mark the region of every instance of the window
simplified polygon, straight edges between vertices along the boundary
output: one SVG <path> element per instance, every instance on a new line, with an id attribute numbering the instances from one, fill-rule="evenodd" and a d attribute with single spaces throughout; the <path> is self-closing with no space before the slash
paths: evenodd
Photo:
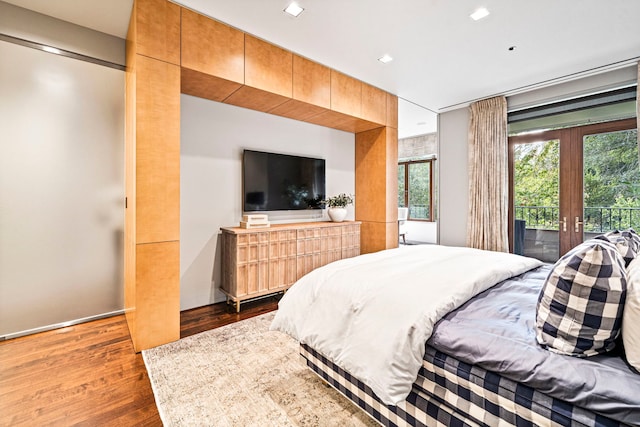
<path id="1" fill-rule="evenodd" d="M 433 159 L 401 162 L 398 165 L 398 207 L 409 207 L 409 219 L 414 220 L 421 220 L 432 221 L 433 206 L 432 202 L 433 198 Z"/>

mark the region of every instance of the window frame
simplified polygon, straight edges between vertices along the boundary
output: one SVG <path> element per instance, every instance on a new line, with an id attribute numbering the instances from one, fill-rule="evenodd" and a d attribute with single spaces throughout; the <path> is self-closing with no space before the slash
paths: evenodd
<path id="1" fill-rule="evenodd" d="M 410 208 L 409 211 L 408 220 L 413 221 L 434 222 L 433 217 L 433 175 L 434 157 L 429 159 L 402 161 L 398 162 L 398 168 L 404 168 L 404 195 L 403 199 L 404 203 L 404 207 L 409 207 L 409 190 L 410 192 L 409 183 L 409 165 L 421 163 L 429 163 L 429 199 L 428 218 L 412 218 Z"/>

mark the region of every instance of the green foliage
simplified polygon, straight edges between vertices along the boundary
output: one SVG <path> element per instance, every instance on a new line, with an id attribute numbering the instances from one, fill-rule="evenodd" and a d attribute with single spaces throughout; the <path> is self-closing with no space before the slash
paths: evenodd
<path id="1" fill-rule="evenodd" d="M 398 165 L 398 207 L 405 207 L 405 168 L 403 164 Z"/>
<path id="2" fill-rule="evenodd" d="M 516 206 L 559 206 L 559 144 L 557 140 L 551 141 L 518 145 L 514 147 L 514 180 L 516 184 L 514 190 Z"/>
<path id="3" fill-rule="evenodd" d="M 430 170 L 432 163 L 428 161 L 422 162 L 400 163 L 398 167 L 398 206 L 402 207 L 406 206 L 410 208 L 410 218 L 417 219 L 429 219 L 430 208 L 431 182 L 430 183 L 431 174 Z M 408 188 L 405 189 L 405 176 L 408 172 Z M 405 193 L 408 189 L 408 204 L 405 204 Z"/>
<path id="4" fill-rule="evenodd" d="M 354 202 L 354 195 L 347 195 L 345 192 L 340 194 L 329 198 L 324 201 L 327 207 L 346 207 Z"/>
<path id="5" fill-rule="evenodd" d="M 584 188 L 585 206 L 594 207 L 636 207 L 640 206 L 640 171 L 638 163 L 637 130 L 623 131 L 585 136 L 584 141 Z"/>
<path id="6" fill-rule="evenodd" d="M 640 224 L 640 210 L 628 208 L 640 208 L 640 170 L 638 161 L 637 130 L 629 130 L 585 136 L 583 143 L 583 153 L 585 224 L 585 230 L 604 230 L 632 226 L 638 228 Z M 536 206 L 559 207 L 559 141 L 546 141 L 536 143 L 516 145 L 514 149 L 514 185 L 515 206 Z M 542 220 L 558 221 L 557 219 L 547 218 L 544 212 Z M 527 210 L 528 214 L 538 215 L 537 210 Z M 557 211 L 551 211 L 551 216 L 557 215 Z M 517 216 L 521 215 L 516 208 Z"/>

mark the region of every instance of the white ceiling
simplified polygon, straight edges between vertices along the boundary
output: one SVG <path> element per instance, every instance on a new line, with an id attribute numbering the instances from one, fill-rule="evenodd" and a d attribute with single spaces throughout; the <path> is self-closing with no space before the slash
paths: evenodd
<path id="1" fill-rule="evenodd" d="M 126 38 L 129 20 L 134 0 L 111 0 L 107 1 L 99 0 L 0 0 L 11 4 L 79 25 L 122 38 Z"/>
<path id="2" fill-rule="evenodd" d="M 422 114 L 419 106 L 438 112 L 489 96 L 513 92 L 531 85 L 597 69 L 612 64 L 629 64 L 640 57 L 640 0 L 455 0 L 296 0 L 306 10 L 296 19 L 282 12 L 290 0 L 181 0 L 176 2 L 392 93 L 407 101 L 399 108 Z M 4 0 L 11 3 L 124 38 L 133 0 Z M 476 23 L 468 17 L 479 6 L 487 7 L 492 14 Z M 395 60 L 385 65 L 376 60 L 385 53 L 391 55 Z M 427 119 L 413 118 L 408 122 L 415 124 Z"/>

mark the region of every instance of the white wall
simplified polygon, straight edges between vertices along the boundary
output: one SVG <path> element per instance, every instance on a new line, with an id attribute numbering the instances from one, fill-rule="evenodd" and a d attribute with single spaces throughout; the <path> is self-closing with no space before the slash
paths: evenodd
<path id="1" fill-rule="evenodd" d="M 186 95 L 181 96 L 181 310 L 206 305 L 225 300 L 220 290 L 220 267 L 219 227 L 238 226 L 242 213 L 241 155 L 244 148 L 281 153 L 322 158 L 326 159 L 326 187 L 328 196 L 344 192 L 353 194 L 355 190 L 355 139 L 353 134 Z M 327 220 L 326 214 L 319 211 L 290 211 L 269 213 L 271 223 Z M 354 219 L 354 207 L 350 206 L 348 219 Z"/>
<path id="2" fill-rule="evenodd" d="M 470 116 L 468 106 L 460 109 L 442 113 L 439 117 L 439 155 L 438 159 L 439 165 L 438 169 L 439 173 L 439 205 L 438 224 L 439 228 L 438 235 L 440 244 L 452 246 L 466 246 L 469 183 L 468 172 L 468 129 Z"/>

